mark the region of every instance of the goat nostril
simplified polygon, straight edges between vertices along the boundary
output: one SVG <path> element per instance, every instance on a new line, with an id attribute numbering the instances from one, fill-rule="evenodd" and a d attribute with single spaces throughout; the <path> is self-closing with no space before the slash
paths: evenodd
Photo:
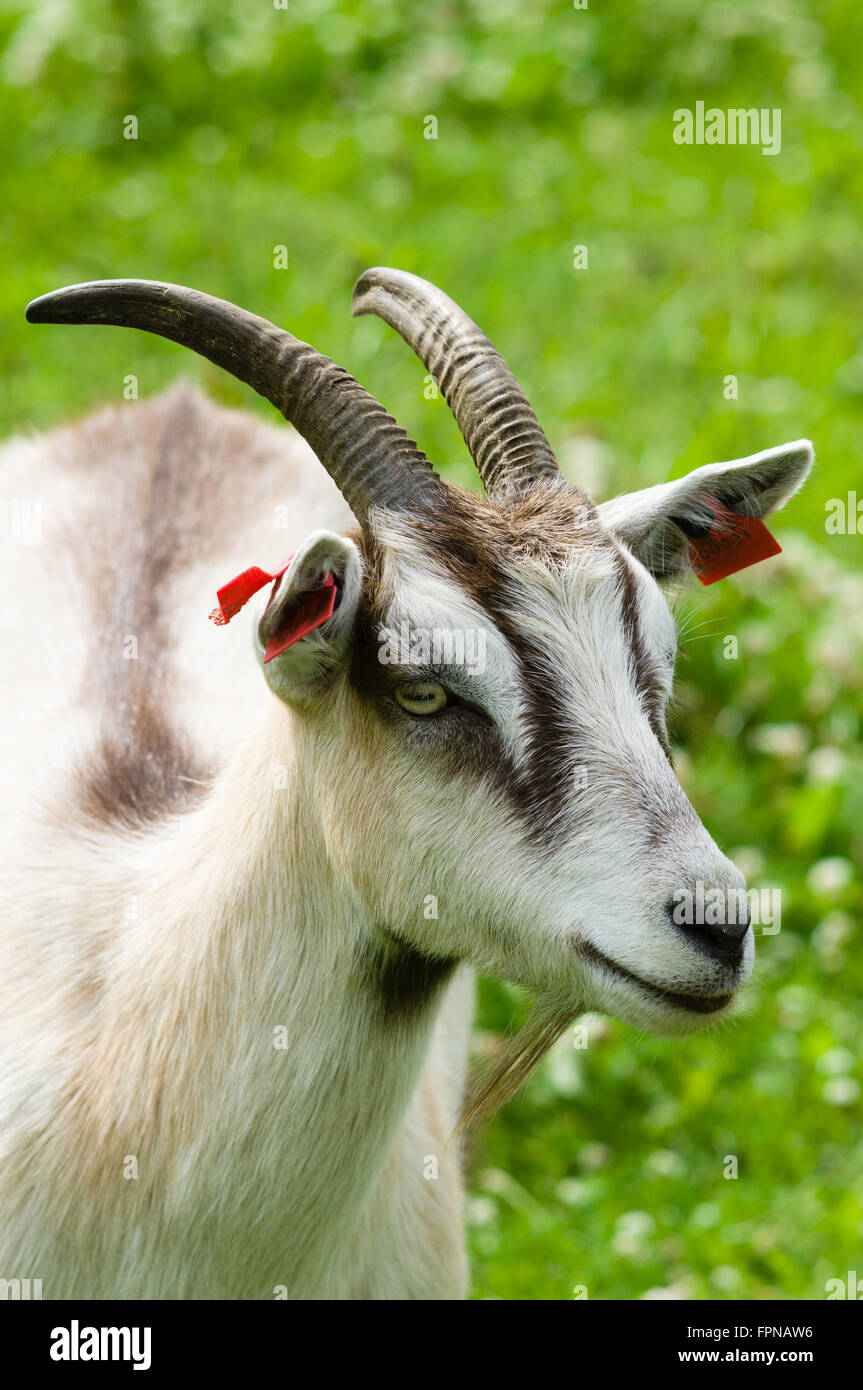
<path id="1" fill-rule="evenodd" d="M 666 906 L 667 916 L 676 929 L 684 933 L 693 945 L 699 946 L 707 954 L 733 965 L 739 964 L 743 953 L 743 942 L 751 923 L 748 907 L 738 920 L 736 916 L 734 921 L 713 922 L 705 921 L 704 914 L 681 911 L 681 905 L 676 901 L 669 901 Z"/>

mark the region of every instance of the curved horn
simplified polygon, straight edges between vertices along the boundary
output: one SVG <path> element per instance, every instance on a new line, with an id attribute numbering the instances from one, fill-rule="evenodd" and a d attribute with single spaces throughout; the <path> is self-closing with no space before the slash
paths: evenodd
<path id="1" fill-rule="evenodd" d="M 39 297 L 27 305 L 26 316 L 31 323 L 99 323 L 140 328 L 187 346 L 249 385 L 278 408 L 308 442 L 361 522 L 373 506 L 403 509 L 422 507 L 424 500 L 438 497 L 442 485 L 425 455 L 371 395 L 352 376 L 316 350 L 266 320 L 212 296 L 180 286 L 142 280 L 105 280 L 70 286 Z"/>
<path id="2" fill-rule="evenodd" d="M 532 481 L 540 476 L 557 477 L 560 473 L 554 454 L 532 408 L 502 357 L 474 322 L 451 299 L 431 283 L 406 272 L 377 266 L 360 276 L 353 291 L 353 315 L 375 313 L 399 332 L 437 381 L 471 453 L 488 494 Z"/>

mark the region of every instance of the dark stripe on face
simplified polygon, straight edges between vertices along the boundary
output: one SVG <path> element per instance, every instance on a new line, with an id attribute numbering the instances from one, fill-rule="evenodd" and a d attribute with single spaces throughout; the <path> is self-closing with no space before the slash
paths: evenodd
<path id="1" fill-rule="evenodd" d="M 618 551 L 616 555 L 616 563 L 621 585 L 621 607 L 623 624 L 630 652 L 630 663 L 636 690 L 641 697 L 651 727 L 667 757 L 672 758 L 663 717 L 663 692 L 655 671 L 654 665 L 645 648 L 638 611 L 638 587 L 636 577 L 626 557 Z"/>
<path id="2" fill-rule="evenodd" d="M 485 599 L 485 608 L 514 654 L 517 663 L 523 700 L 522 720 L 527 733 L 526 759 L 517 767 L 507 758 L 504 762 L 506 791 L 518 809 L 530 839 L 552 850 L 559 843 L 580 764 L 587 759 L 579 756 L 581 742 L 580 731 L 570 712 L 566 691 L 553 668 L 554 656 L 519 630 L 500 601 L 508 585 L 502 580 L 500 587 Z"/>
<path id="3" fill-rule="evenodd" d="M 622 614 L 634 686 L 655 735 L 669 760 L 670 754 L 663 718 L 663 691 L 644 643 L 639 620 L 637 579 L 613 540 L 598 525 L 590 503 L 585 510 L 580 493 L 542 488 L 521 499 L 507 512 L 450 487 L 446 513 L 410 518 L 411 541 L 424 550 L 431 564 L 443 567 L 460 590 L 485 611 L 509 646 L 517 664 L 527 751 L 517 766 L 505 751 L 497 730 L 476 738 L 451 738 L 422 727 L 439 766 L 448 766 L 454 775 L 469 773 L 491 781 L 517 810 L 526 838 L 535 846 L 552 851 L 571 830 L 572 803 L 580 767 L 589 768 L 594 749 L 585 743 L 571 708 L 571 693 L 558 675 L 559 656 L 523 630 L 516 615 L 527 610 L 525 586 L 513 579 L 513 565 L 525 559 L 537 560 L 551 572 L 563 570 L 580 544 L 612 548 L 622 595 Z M 354 685 L 368 698 L 381 697 L 386 679 L 376 659 L 378 627 L 386 624 L 386 603 L 378 597 L 386 558 L 374 536 L 366 531 L 357 539 L 365 555 L 366 583 L 358 626 L 353 675 Z"/>
<path id="4" fill-rule="evenodd" d="M 518 667 L 528 745 L 527 756 L 517 767 L 504 750 L 497 731 L 476 741 L 473 756 L 464 739 L 454 740 L 450 749 L 441 738 L 438 762 L 449 761 L 454 773 L 473 772 L 491 780 L 517 809 L 527 839 L 551 851 L 568 830 L 570 800 L 580 765 L 588 759 L 579 757 L 579 730 L 571 715 L 566 689 L 558 677 L 556 655 L 522 631 L 512 614 L 524 605 L 524 588 L 512 580 L 513 562 L 531 556 L 551 568 L 562 569 L 579 543 L 613 544 L 597 527 L 592 507 L 569 488 L 521 498 L 513 512 L 501 513 L 474 497 L 450 488 L 448 512 L 436 516 L 411 518 L 411 536 L 426 552 L 432 564 L 443 566 L 458 587 L 487 613 L 509 645 Z M 353 683 L 368 697 L 383 679 L 379 665 L 375 672 L 376 629 L 387 621 L 377 593 L 385 558 L 373 536 L 366 534 L 361 539 L 367 570 L 366 590 L 359 625 Z"/>

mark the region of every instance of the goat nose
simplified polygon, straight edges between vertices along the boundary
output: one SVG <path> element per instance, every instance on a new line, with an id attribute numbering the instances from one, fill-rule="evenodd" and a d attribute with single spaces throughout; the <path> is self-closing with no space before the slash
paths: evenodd
<path id="1" fill-rule="evenodd" d="M 751 923 L 751 919 L 748 904 L 738 913 L 733 914 L 736 920 L 716 922 L 705 920 L 705 914 L 685 912 L 677 900 L 672 900 L 667 905 L 666 911 L 669 919 L 677 931 L 683 932 L 693 945 L 697 945 L 705 954 L 723 963 L 735 965 L 740 962 L 743 952 L 743 942 Z"/>

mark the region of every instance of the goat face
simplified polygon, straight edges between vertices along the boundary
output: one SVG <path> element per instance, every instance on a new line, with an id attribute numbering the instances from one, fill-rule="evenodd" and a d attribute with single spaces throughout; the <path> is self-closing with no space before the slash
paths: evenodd
<path id="1" fill-rule="evenodd" d="M 753 946 L 742 876 L 711 839 L 673 775 L 665 721 L 677 649 L 676 624 L 650 565 L 668 577 L 686 564 L 686 516 L 695 517 L 705 496 L 746 497 L 749 514 L 763 512 L 793 491 L 810 464 L 809 445 L 799 443 L 741 462 L 699 470 L 680 482 L 617 500 L 603 511 L 560 481 L 542 480 L 500 506 L 448 489 L 445 507 L 417 514 L 376 513 L 353 539 L 319 533 L 308 542 L 276 588 L 258 627 L 258 655 L 303 590 L 329 571 L 336 576 L 342 599 L 331 620 L 263 667 L 272 687 L 297 712 L 299 736 L 314 776 L 330 854 L 394 950 L 407 949 L 430 961 L 461 960 L 571 1006 L 613 1012 L 650 1031 L 678 1035 L 699 1029 L 725 1013 L 752 968 Z M 677 922 L 685 893 L 714 905 L 707 921 Z"/>
<path id="2" fill-rule="evenodd" d="M 674 921 L 682 893 L 739 909 L 744 880 L 710 839 L 673 776 L 664 722 L 676 647 L 675 626 L 657 583 L 685 572 L 689 540 L 723 506 L 739 518 L 767 516 L 800 486 L 812 462 L 805 440 L 734 463 L 709 465 L 678 481 L 616 499 L 598 508 L 564 481 L 533 411 L 499 354 L 458 305 L 417 276 L 378 267 L 359 278 L 353 312 L 378 314 L 402 334 L 440 385 L 476 463 L 489 500 L 480 502 L 443 484 L 420 449 L 349 374 L 292 335 L 231 305 L 182 287 L 139 281 L 96 282 L 43 296 L 28 307 L 30 321 L 134 325 L 186 344 L 254 386 L 291 420 L 327 467 L 362 526 L 354 539 L 318 533 L 308 540 L 273 590 L 256 632 L 270 687 L 294 712 L 304 777 L 314 786 L 330 860 L 380 928 L 381 948 L 438 963 L 464 959 L 494 974 L 528 985 L 564 1007 L 607 1008 L 656 1031 L 685 1033 L 724 1013 L 752 966 L 752 942 L 745 911 L 715 911 L 690 925 Z M 329 573 L 338 585 L 340 603 L 323 623 L 287 647 L 308 593 Z M 409 633 L 426 634 L 412 653 Z"/>

